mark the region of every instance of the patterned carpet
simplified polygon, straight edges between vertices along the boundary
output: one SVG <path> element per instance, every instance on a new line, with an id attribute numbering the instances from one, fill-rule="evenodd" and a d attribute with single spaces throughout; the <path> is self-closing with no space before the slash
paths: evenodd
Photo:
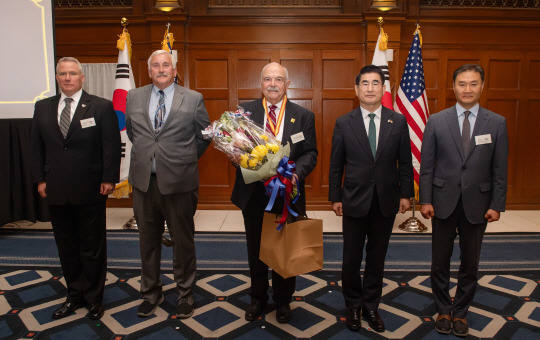
<path id="1" fill-rule="evenodd" d="M 165 270 L 163 276 L 165 300 L 150 318 L 137 318 L 136 311 L 139 303 L 138 296 L 140 268 L 127 256 L 112 255 L 112 260 L 126 265 L 109 270 L 104 301 L 106 312 L 102 320 L 92 321 L 85 317 L 87 311 L 84 307 L 65 319 L 51 320 L 50 315 L 64 301 L 65 285 L 59 266 L 47 263 L 53 260 L 44 246 L 38 247 L 33 238 L 26 238 L 26 248 L 8 256 L 1 251 L 14 242 L 10 237 L 25 238 L 24 234 L 0 235 L 0 339 L 258 339 L 458 339 L 452 335 L 442 336 L 435 332 L 433 318 L 435 314 L 428 271 L 408 268 L 396 261 L 385 274 L 385 283 L 380 313 L 386 324 L 387 331 L 380 334 L 369 330 L 367 322 L 362 321 L 363 328 L 357 334 L 346 329 L 344 317 L 346 311 L 342 296 L 339 269 L 325 264 L 324 270 L 299 277 L 291 307 L 293 311 L 291 322 L 285 326 L 276 322 L 275 309 L 270 300 L 264 318 L 250 323 L 244 320 L 244 310 L 249 302 L 249 278 L 243 261 L 235 255 L 226 256 L 227 248 L 205 251 L 220 254 L 221 262 L 213 263 L 202 250 L 197 254 L 204 265 L 199 266 L 195 296 L 196 309 L 192 319 L 178 320 L 175 316 L 176 297 L 171 270 Z M 536 267 L 528 257 L 521 263 L 509 256 L 510 260 L 503 271 L 487 269 L 483 270 L 478 291 L 469 313 L 470 339 L 540 339 L 540 270 L 527 268 Z M 216 235 L 197 236 L 198 249 L 207 247 L 204 242 L 228 243 Z M 501 252 L 513 239 L 507 236 L 505 245 L 484 252 Z M 510 245 L 515 248 L 534 249 L 520 238 L 520 246 Z M 429 260 L 418 255 L 414 268 Z M 490 260 L 489 267 L 495 266 L 494 254 L 484 254 Z M 424 238 L 420 237 L 413 249 L 422 249 Z M 245 244 L 239 246 L 240 239 L 235 239 L 235 248 L 245 250 Z M 338 250 L 330 249 L 326 256 L 336 256 Z M 139 246 L 128 239 L 129 246 Z M 540 253 L 536 252 L 531 258 L 538 258 Z M 38 254 L 47 254 L 41 260 Z M 512 265 L 521 269 L 511 270 Z"/>

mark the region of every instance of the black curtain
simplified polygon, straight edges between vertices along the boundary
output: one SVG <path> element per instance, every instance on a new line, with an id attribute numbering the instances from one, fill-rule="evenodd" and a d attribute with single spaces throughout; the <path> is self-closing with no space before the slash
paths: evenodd
<path id="1" fill-rule="evenodd" d="M 31 173 L 30 150 L 30 137 L 31 133 L 32 119 L 0 119 L 0 227 L 6 223 L 21 220 L 38 221 L 49 221 L 49 215 L 46 200 L 41 198 L 37 192 L 37 187 L 32 182 Z"/>

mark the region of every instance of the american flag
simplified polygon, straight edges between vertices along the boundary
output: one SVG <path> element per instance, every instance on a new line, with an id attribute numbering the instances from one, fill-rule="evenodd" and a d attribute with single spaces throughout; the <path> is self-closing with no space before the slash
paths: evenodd
<path id="1" fill-rule="evenodd" d="M 429 114 L 425 84 L 421 50 L 420 31 L 418 30 L 414 33 L 414 38 L 410 49 L 398 92 L 396 96 L 396 101 L 394 106 L 394 110 L 406 116 L 409 128 L 414 171 L 415 189 L 418 187 L 420 166 L 421 161 L 420 154 L 423 137 L 423 133 Z"/>

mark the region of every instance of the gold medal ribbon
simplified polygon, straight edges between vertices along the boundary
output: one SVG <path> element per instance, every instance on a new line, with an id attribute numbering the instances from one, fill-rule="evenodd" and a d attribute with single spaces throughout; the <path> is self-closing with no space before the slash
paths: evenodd
<path id="1" fill-rule="evenodd" d="M 276 124 L 275 126 L 270 117 L 268 112 L 268 108 L 266 98 L 263 98 L 263 106 L 265 110 L 265 113 L 268 124 L 270 126 L 271 132 L 275 135 L 273 136 L 277 136 L 279 132 L 279 128 L 283 119 L 285 111 L 285 106 L 287 99 L 286 94 L 283 99 L 282 104 L 280 108 L 280 111 L 276 120 Z"/>

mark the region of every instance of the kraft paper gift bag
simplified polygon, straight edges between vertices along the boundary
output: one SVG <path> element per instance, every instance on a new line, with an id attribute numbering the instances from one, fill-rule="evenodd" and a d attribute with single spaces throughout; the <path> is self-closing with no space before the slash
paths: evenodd
<path id="1" fill-rule="evenodd" d="M 287 278 L 319 270 L 323 268 L 323 231 L 322 220 L 298 216 L 295 221 L 291 223 L 287 222 L 281 231 L 276 230 L 280 216 L 272 213 L 265 213 L 263 222 L 261 239 L 260 256 L 260 260 L 262 261 L 284 278 Z"/>

